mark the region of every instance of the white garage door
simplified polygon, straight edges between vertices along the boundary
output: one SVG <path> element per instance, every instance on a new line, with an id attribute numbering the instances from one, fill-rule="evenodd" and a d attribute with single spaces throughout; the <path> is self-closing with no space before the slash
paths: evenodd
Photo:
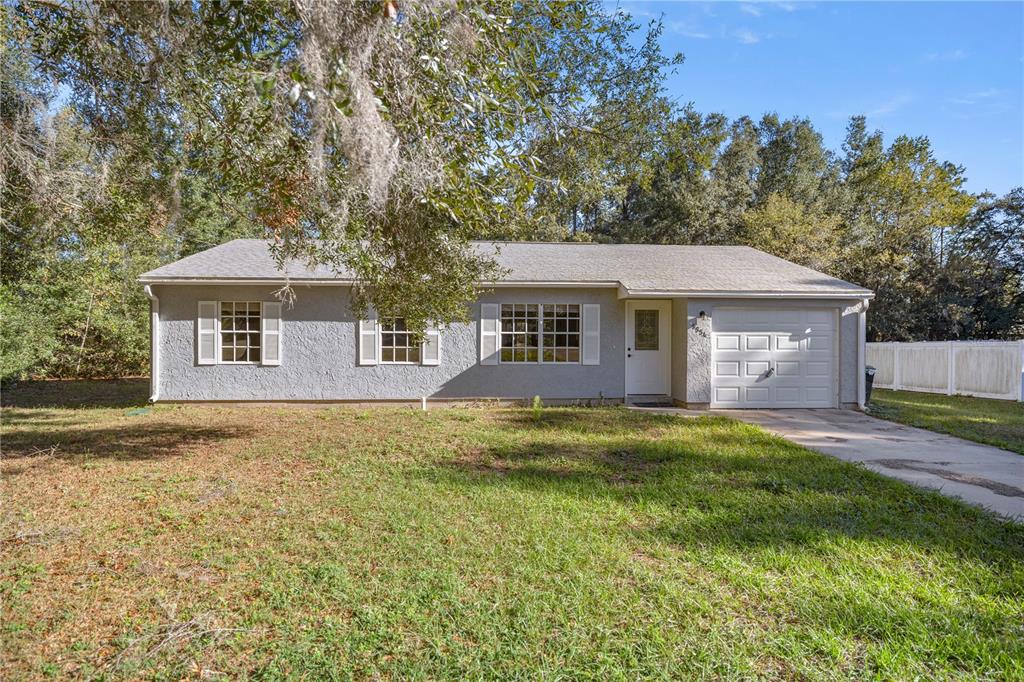
<path id="1" fill-rule="evenodd" d="M 719 309 L 712 315 L 712 407 L 757 408 L 814 407 L 832 408 L 837 406 L 836 331 L 836 311 L 827 309 L 788 310 L 770 309 Z"/>

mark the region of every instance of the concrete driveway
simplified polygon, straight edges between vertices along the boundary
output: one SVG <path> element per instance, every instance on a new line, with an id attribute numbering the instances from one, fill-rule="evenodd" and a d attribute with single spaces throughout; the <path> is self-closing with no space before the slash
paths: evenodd
<path id="1" fill-rule="evenodd" d="M 873 471 L 917 485 L 937 489 L 943 493 L 992 510 L 1006 517 L 1024 519 L 1024 456 L 997 448 L 882 420 L 851 410 L 782 410 L 774 411 L 730 410 L 719 413 L 755 424 L 796 443 L 843 460 L 861 463 Z"/>

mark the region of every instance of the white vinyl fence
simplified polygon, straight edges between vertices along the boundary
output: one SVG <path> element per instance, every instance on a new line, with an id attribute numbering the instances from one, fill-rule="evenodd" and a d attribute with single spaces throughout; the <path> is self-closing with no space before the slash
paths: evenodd
<path id="1" fill-rule="evenodd" d="M 874 387 L 949 394 L 959 394 L 1007 400 L 1024 400 L 1024 341 L 949 341 L 945 342 L 883 342 L 867 344 L 867 364 L 875 367 Z"/>

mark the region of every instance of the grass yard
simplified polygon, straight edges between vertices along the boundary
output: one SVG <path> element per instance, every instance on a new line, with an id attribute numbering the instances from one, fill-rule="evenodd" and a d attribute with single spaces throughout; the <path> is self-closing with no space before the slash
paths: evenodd
<path id="1" fill-rule="evenodd" d="M 687 419 L 632 412 L 622 408 L 582 409 L 444 409 L 161 406 L 139 413 L 145 385 L 55 384 L 14 390 L 3 413 L 0 678 L 223 678 L 816 679 L 1024 679 L 1024 527 L 790 444 L 755 428 L 718 416 Z"/>
<path id="2" fill-rule="evenodd" d="M 875 389 L 872 394 L 869 410 L 872 415 L 889 420 L 1003 448 L 1024 455 L 1024 403 L 1012 401 L 905 391 Z"/>

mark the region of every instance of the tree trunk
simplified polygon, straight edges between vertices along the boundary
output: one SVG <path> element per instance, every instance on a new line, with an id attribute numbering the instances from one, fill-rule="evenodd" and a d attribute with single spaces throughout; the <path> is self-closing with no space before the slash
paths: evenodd
<path id="1" fill-rule="evenodd" d="M 89 305 L 87 311 L 87 315 L 85 328 L 83 332 L 76 366 L 75 375 L 76 378 L 80 377 L 80 369 L 87 337 L 90 328 L 91 320 L 91 312 L 93 308 L 95 294 L 91 291 Z"/>

